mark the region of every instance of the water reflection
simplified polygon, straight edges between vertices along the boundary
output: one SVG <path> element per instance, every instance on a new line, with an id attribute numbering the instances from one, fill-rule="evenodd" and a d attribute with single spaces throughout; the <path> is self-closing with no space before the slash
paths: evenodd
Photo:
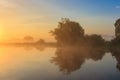
<path id="1" fill-rule="evenodd" d="M 111 53 L 113 57 L 114 56 L 117 62 L 116 68 L 120 71 L 120 48 L 118 47 L 116 48 L 111 49 Z"/>
<path id="2" fill-rule="evenodd" d="M 101 60 L 105 54 L 105 49 L 101 47 L 94 48 L 92 47 L 81 47 L 77 48 L 73 47 L 69 47 L 69 48 L 64 47 L 62 48 L 58 48 L 55 54 L 55 57 L 52 58 L 51 62 L 59 66 L 60 70 L 61 71 L 65 74 L 70 74 L 70 73 L 79 69 L 83 66 L 81 65 L 84 64 L 87 59 L 91 59 L 95 61 Z"/>
<path id="3" fill-rule="evenodd" d="M 27 46 L 23 45 L 25 46 L 19 46 L 11 48 L 5 48 L 2 52 L 2 48 L 0 51 L 4 54 L 0 56 L 3 56 L 0 58 L 1 70 L 0 75 L 4 74 L 4 72 L 8 73 L 4 75 L 4 77 L 13 80 L 81 80 L 99 80 L 97 79 L 104 80 L 119 80 L 120 78 L 119 76 L 120 74 L 118 70 L 120 70 L 120 51 L 119 47 L 115 48 L 111 48 L 99 47 L 90 46 L 84 47 L 86 46 L 72 47 L 51 47 L 53 48 L 46 46 Z M 8 79 L 3 79 L 0 77 L 1 80 L 6 80 Z M 115 59 L 112 58 L 113 55 Z M 96 77 L 94 76 L 95 74 L 96 76 Z M 109 51 L 109 56 L 108 54 Z"/>

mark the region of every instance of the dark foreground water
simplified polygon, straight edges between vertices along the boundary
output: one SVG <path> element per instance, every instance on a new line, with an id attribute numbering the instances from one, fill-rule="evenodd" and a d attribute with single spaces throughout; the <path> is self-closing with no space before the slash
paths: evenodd
<path id="1" fill-rule="evenodd" d="M 101 49 L 92 49 L 86 50 L 88 49 L 82 49 L 82 48 L 78 50 L 65 49 L 47 48 L 45 50 L 41 48 L 37 47 L 38 48 L 24 47 L 0 47 L 0 80 L 120 80 L 120 70 L 119 72 L 120 66 L 120 55 L 118 51 L 107 52 Z"/>

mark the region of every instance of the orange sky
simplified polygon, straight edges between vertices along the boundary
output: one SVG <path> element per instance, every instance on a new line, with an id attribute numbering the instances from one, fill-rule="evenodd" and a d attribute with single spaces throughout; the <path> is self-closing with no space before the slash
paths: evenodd
<path id="1" fill-rule="evenodd" d="M 99 16 L 100 15 L 95 16 L 87 14 L 81 9 L 82 10 L 78 12 L 74 10 L 68 9 L 64 9 L 61 7 L 62 5 L 57 6 L 57 4 L 51 2 L 54 1 L 52 0 L 51 1 L 45 0 L 24 0 L 0 0 L 0 41 L 11 41 L 15 40 L 17 41 L 22 40 L 24 36 L 28 35 L 32 36 L 36 39 L 42 38 L 47 40 L 48 41 L 55 41 L 49 32 L 49 31 L 55 29 L 53 28 L 57 27 L 57 23 L 62 17 L 66 17 L 70 18 L 70 19 L 78 22 L 82 25 L 85 30 L 87 34 L 91 34 L 95 33 L 105 35 L 114 35 L 114 22 L 116 18 L 117 17 L 110 17 L 105 15 Z"/>

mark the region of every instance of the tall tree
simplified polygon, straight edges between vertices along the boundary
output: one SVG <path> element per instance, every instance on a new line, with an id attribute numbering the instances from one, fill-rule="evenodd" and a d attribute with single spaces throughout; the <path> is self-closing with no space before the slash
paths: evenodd
<path id="1" fill-rule="evenodd" d="M 61 20 L 62 21 L 58 23 L 58 27 L 56 28 L 52 31 L 50 32 L 55 36 L 55 40 L 56 39 L 58 44 L 61 45 L 72 45 L 77 43 L 81 40 L 83 39 L 84 35 L 84 30 L 79 23 L 72 21 L 71 22 L 68 18 L 64 18 Z"/>
<path id="2" fill-rule="evenodd" d="M 119 19 L 115 22 L 114 26 L 115 24 L 115 34 L 116 38 L 120 38 L 120 19 Z"/>

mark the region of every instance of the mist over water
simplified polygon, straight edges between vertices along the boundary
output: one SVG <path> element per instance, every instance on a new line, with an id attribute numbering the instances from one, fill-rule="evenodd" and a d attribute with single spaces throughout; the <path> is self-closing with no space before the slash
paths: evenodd
<path id="1" fill-rule="evenodd" d="M 79 79 L 86 80 L 91 80 L 89 79 L 96 80 L 118 80 L 120 79 L 119 64 L 120 60 L 119 59 L 119 52 L 118 50 L 117 52 L 113 50 L 109 51 L 104 49 L 106 48 L 98 48 L 86 46 L 86 47 L 62 47 L 41 47 L 37 48 L 29 46 L 21 46 L 23 47 L 17 46 L 1 46 L 0 49 L 0 62 L 1 66 L 0 71 L 0 79 L 3 80 L 62 80 L 81 80 Z"/>

